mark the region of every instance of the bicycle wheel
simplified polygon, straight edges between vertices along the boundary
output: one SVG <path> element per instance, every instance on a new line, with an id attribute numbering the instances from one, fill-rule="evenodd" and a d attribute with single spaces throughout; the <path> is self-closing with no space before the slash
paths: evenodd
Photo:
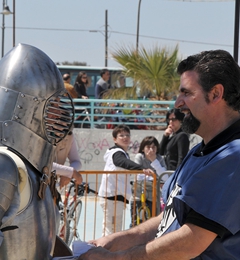
<path id="1" fill-rule="evenodd" d="M 147 207 L 145 207 L 141 206 L 137 211 L 137 225 L 138 225 L 143 222 L 147 220 L 151 217 L 151 213 L 149 208 Z"/>
<path id="2" fill-rule="evenodd" d="M 82 206 L 82 202 L 79 198 L 79 200 L 77 200 L 77 203 L 73 203 L 70 208 L 69 211 L 68 215 L 69 231 L 69 236 L 67 242 L 66 242 L 69 247 L 74 237 L 78 237 L 77 227 L 79 222 Z"/>
<path id="3" fill-rule="evenodd" d="M 70 231 L 69 221 L 67 220 L 65 221 L 63 216 L 61 216 L 58 232 L 58 235 L 66 244 L 69 239 Z"/>
<path id="4" fill-rule="evenodd" d="M 86 116 L 83 120 L 83 122 L 81 124 L 81 128 L 90 128 L 91 126 L 90 125 L 90 121 L 88 116 Z"/>

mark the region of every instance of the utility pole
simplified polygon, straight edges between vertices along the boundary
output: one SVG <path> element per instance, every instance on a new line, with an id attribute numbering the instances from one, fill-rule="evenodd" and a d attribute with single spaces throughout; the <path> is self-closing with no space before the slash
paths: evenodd
<path id="1" fill-rule="evenodd" d="M 239 42 L 239 15 L 240 7 L 239 9 L 240 1 L 240 0 L 235 0 L 235 20 L 234 37 L 234 55 L 233 55 L 236 62 L 238 63 L 238 58 Z"/>
<path id="2" fill-rule="evenodd" d="M 140 12 L 141 0 L 139 0 L 138 10 L 137 23 L 137 31 L 136 46 L 136 52 L 138 52 L 139 38 L 139 32 L 140 18 Z"/>
<path id="3" fill-rule="evenodd" d="M 1 57 L 5 56 L 4 55 L 4 37 L 5 23 L 5 16 L 6 15 L 2 14 L 2 50 Z M 5 5 L 5 1 L 3 0 L 3 6 L 2 10 L 4 10 Z"/>
<path id="4" fill-rule="evenodd" d="M 105 67 L 108 67 L 108 10 L 105 10 Z"/>
<path id="5" fill-rule="evenodd" d="M 13 47 L 15 47 L 15 0 L 13 0 Z"/>

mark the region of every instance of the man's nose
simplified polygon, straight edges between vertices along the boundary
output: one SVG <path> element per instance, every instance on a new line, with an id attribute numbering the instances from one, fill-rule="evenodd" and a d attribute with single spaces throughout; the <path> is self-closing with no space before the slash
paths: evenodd
<path id="1" fill-rule="evenodd" d="M 178 109 L 182 107 L 184 104 L 184 102 L 180 95 L 179 95 L 176 100 L 174 106 L 174 107 Z"/>

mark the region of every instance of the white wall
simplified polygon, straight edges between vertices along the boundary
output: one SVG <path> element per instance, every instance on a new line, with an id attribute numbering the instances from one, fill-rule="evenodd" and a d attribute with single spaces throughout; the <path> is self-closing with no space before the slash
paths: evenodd
<path id="1" fill-rule="evenodd" d="M 103 158 L 106 150 L 114 145 L 112 135 L 112 129 L 74 129 L 74 133 L 78 144 L 78 150 L 82 165 L 82 170 L 103 170 L 105 164 Z M 131 143 L 128 152 L 132 160 L 138 151 L 139 146 L 143 138 L 147 136 L 155 136 L 160 143 L 164 131 L 139 130 L 131 130 Z M 202 141 L 200 137 L 196 135 L 191 135 L 190 140 L 190 146 L 191 148 L 199 142 Z"/>

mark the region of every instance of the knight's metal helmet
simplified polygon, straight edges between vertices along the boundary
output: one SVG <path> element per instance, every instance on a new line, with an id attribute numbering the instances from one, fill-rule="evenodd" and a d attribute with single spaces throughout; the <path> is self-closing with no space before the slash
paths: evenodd
<path id="1" fill-rule="evenodd" d="M 56 143 L 60 142 L 68 133 L 73 124 L 74 116 L 73 104 L 72 100 L 65 90 L 61 74 L 52 60 L 44 53 L 35 47 L 24 44 L 19 44 L 3 57 L 0 62 L 0 132 L 1 144 L 19 153 L 39 171 L 46 174 L 51 166 L 54 154 Z"/>

